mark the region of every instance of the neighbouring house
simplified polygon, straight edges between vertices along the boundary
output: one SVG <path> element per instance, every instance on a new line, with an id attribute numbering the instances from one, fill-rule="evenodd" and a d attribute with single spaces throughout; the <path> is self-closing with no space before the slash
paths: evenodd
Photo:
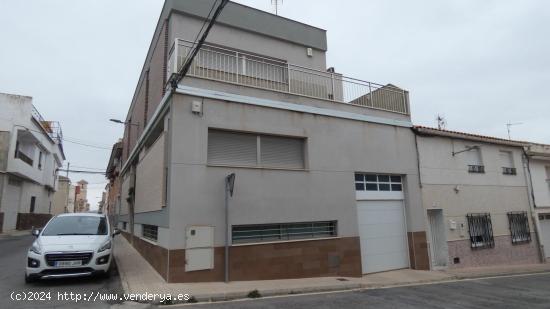
<path id="1" fill-rule="evenodd" d="M 61 128 L 58 122 L 45 120 L 34 106 L 31 97 L 18 95 L 0 93 L 0 157 L 0 222 L 2 222 L 2 230 L 6 231 L 18 229 L 22 230 L 43 226 L 52 215 L 53 199 L 54 194 L 58 187 L 57 180 L 57 174 L 65 159 L 63 149 Z"/>
<path id="2" fill-rule="evenodd" d="M 53 197 L 52 215 L 57 215 L 57 214 L 70 212 L 71 207 L 69 205 L 71 201 L 71 196 L 70 198 L 71 191 L 71 187 L 72 187 L 71 183 L 70 178 L 60 175 L 58 177 L 58 188 Z M 74 194 L 73 196 L 73 202 L 74 200 Z"/>
<path id="3" fill-rule="evenodd" d="M 545 259 L 550 260 L 550 145 L 534 144 L 532 143 L 526 146 L 526 153 L 528 156 L 528 166 L 531 176 L 531 192 L 535 211 L 537 215 L 536 220 L 540 241 L 542 245 Z"/>
<path id="4" fill-rule="evenodd" d="M 417 135 L 417 149 L 419 157 L 420 181 L 424 211 L 428 227 L 431 263 L 432 268 L 447 267 L 451 268 L 536 263 L 540 262 L 540 249 L 535 227 L 535 219 L 530 202 L 528 183 L 530 177 L 523 149 L 526 143 L 452 131 L 417 126 L 414 129 Z"/>
<path id="5" fill-rule="evenodd" d="M 87 196 L 87 192 L 88 182 L 84 180 L 81 180 L 76 183 L 75 188 L 75 193 L 74 212 L 88 212 L 90 209 L 90 204 L 88 203 Z"/>
<path id="6" fill-rule="evenodd" d="M 121 139 L 113 145 L 106 171 L 106 177 L 109 181 L 106 187 L 107 196 L 106 203 L 104 211 L 109 217 L 113 225 L 116 226 L 118 225 L 118 217 L 120 210 L 121 201 L 120 200 L 120 188 L 121 182 L 119 177 L 122 166 L 122 153 L 123 143 Z"/>
<path id="7" fill-rule="evenodd" d="M 344 76 L 326 65 L 327 40 L 325 30 L 235 3 L 228 3 L 193 62 L 187 75 L 174 90 L 168 83 L 173 73 L 180 69 L 214 1 L 210 0 L 168 1 L 163 8 L 125 122 L 120 173 L 121 178 L 119 227 L 141 255 L 169 282 L 223 281 L 226 269 L 230 280 L 247 280 L 334 276 L 353 276 L 401 268 L 430 269 L 416 152 L 407 91 L 390 84 L 383 85 Z M 233 196 L 229 197 L 227 217 L 225 212 L 226 178 L 235 175 Z M 228 265 L 224 263 L 226 238 L 229 246 Z"/>

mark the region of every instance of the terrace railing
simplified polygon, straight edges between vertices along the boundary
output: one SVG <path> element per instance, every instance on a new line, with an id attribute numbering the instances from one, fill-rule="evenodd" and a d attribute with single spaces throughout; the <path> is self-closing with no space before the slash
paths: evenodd
<path id="1" fill-rule="evenodd" d="M 408 92 L 390 84 L 384 85 L 347 77 L 333 71 L 320 71 L 290 64 L 284 61 L 276 60 L 215 46 L 203 45 L 196 55 L 188 72 L 188 76 L 213 80 L 309 97 L 371 108 L 409 115 Z M 185 62 L 193 46 L 191 42 L 177 39 L 170 50 L 168 77 L 180 69 Z"/>

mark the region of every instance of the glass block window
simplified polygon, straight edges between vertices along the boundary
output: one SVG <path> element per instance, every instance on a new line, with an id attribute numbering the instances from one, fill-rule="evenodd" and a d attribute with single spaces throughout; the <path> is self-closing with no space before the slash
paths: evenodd
<path id="1" fill-rule="evenodd" d="M 356 173 L 355 176 L 355 183 L 356 191 L 403 191 L 402 178 L 400 175 L 373 174 Z"/>

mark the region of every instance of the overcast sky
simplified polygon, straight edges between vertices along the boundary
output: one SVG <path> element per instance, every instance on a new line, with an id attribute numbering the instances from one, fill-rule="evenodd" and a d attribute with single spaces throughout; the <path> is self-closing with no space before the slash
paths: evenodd
<path id="1" fill-rule="evenodd" d="M 502 137 L 506 137 L 506 122 L 523 123 L 512 128 L 512 138 L 550 144 L 550 38 L 550 1 L 516 1 L 442 0 L 408 1 L 374 0 L 341 1 L 319 0 L 284 0 L 278 14 L 327 30 L 328 44 L 327 65 L 348 76 L 380 83 L 393 83 L 410 91 L 412 118 L 416 124 L 435 126 L 437 113 L 446 117 L 449 129 Z M 47 0 L 0 0 L 0 92 L 32 96 L 35 105 L 46 119 L 60 121 L 67 140 L 64 144 L 68 161 L 76 168 L 105 169 L 112 144 L 122 135 L 122 126 L 108 122 L 109 118 L 125 118 L 163 2 L 159 0 Z M 90 183 L 89 198 L 92 207 L 96 206 L 106 182 L 103 176 L 70 174 L 72 181 L 85 179 Z M 271 0 L 241 0 L 237 2 L 272 12 Z M 68 140 L 90 145 L 94 147 L 72 143 Z"/>

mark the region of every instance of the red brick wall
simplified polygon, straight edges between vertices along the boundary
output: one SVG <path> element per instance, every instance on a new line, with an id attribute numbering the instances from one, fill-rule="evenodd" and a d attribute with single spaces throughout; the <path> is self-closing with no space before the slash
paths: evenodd
<path id="1" fill-rule="evenodd" d="M 143 73 L 140 78 L 137 85 L 131 108 L 128 113 L 133 123 L 139 123 L 140 127 L 126 125 L 123 137 L 123 162 L 125 162 L 145 127 L 145 123 L 150 121 L 164 94 L 164 88 L 166 81 L 166 70 L 167 56 L 166 51 L 168 47 L 167 36 L 166 37 L 168 21 L 165 21 L 158 36 L 154 38 L 154 43 L 152 46 L 152 53 L 150 59 L 144 64 Z M 149 82 L 146 81 L 148 76 Z M 129 135 L 129 129 L 131 134 Z"/>

